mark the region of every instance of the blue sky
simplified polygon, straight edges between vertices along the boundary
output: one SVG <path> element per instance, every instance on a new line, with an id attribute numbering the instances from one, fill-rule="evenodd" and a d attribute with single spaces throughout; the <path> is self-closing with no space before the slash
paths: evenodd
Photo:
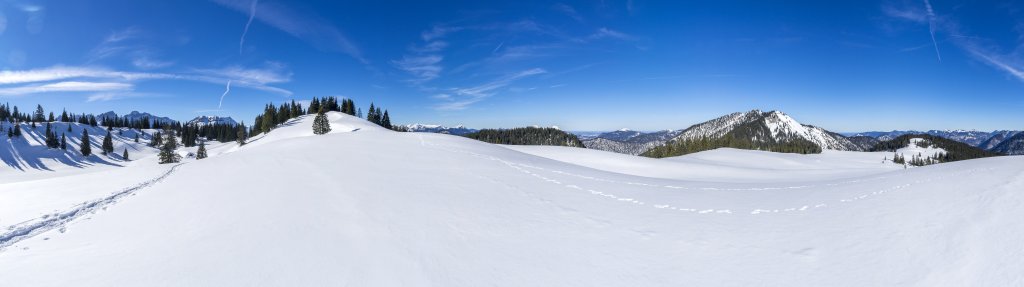
<path id="1" fill-rule="evenodd" d="M 786 111 L 800 121 L 836 131 L 911 129 L 1024 129 L 1024 4 L 1012 1 L 644 1 L 274 1 L 226 0 L 204 1 L 44 1 L 0 0 L 0 100 L 21 106 L 88 112 L 140 110 L 184 120 L 203 114 L 227 115 L 250 123 L 265 103 L 308 99 L 315 96 L 348 96 L 364 109 L 372 102 L 388 108 L 394 122 L 499 127 L 555 125 L 572 130 L 656 129 L 681 128 L 731 112 L 755 109 Z"/>

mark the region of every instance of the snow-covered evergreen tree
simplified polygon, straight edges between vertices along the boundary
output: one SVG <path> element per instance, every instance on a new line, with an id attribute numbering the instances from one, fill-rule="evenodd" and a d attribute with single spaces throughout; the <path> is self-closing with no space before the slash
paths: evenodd
<path id="1" fill-rule="evenodd" d="M 91 143 L 89 135 L 87 129 L 83 129 L 83 134 L 81 140 L 80 152 L 81 152 L 83 156 L 87 156 L 91 155 Z"/>
<path id="2" fill-rule="evenodd" d="M 199 146 L 196 154 L 196 158 L 197 160 L 207 158 L 207 151 L 205 147 L 205 141 L 201 141 L 199 144 Z"/>
<path id="3" fill-rule="evenodd" d="M 331 131 L 330 124 L 322 108 L 318 112 L 313 122 L 312 126 L 314 134 L 320 135 L 325 134 Z"/>

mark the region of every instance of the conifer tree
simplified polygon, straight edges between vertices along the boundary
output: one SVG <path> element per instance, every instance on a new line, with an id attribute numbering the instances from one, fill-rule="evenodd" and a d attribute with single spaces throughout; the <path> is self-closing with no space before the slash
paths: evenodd
<path id="1" fill-rule="evenodd" d="M 173 131 L 168 130 L 165 134 L 166 134 L 166 139 L 163 140 L 163 145 L 161 146 L 159 156 L 158 154 L 160 164 L 172 163 L 176 163 L 180 161 L 180 156 L 175 152 L 177 145 L 175 135 Z"/>
<path id="2" fill-rule="evenodd" d="M 196 154 L 196 158 L 197 160 L 207 158 L 207 151 L 205 147 L 205 141 L 200 141 L 198 149 Z"/>
<path id="3" fill-rule="evenodd" d="M 392 127 L 388 112 L 389 111 L 385 110 L 381 121 L 381 126 L 388 129 L 392 129 Z"/>
<path id="4" fill-rule="evenodd" d="M 88 130 L 87 129 L 83 129 L 83 134 L 82 136 L 80 150 L 83 156 L 87 156 L 91 155 L 91 142 L 88 134 Z"/>
<path id="5" fill-rule="evenodd" d="M 127 148 L 125 148 L 122 155 L 123 160 L 127 161 L 131 160 L 129 159 L 129 155 L 127 149 Z"/>
<path id="6" fill-rule="evenodd" d="M 331 131 L 330 124 L 324 112 L 324 109 L 321 107 L 315 118 L 313 122 L 313 130 L 314 134 L 320 135 L 325 134 Z"/>
<path id="7" fill-rule="evenodd" d="M 15 124 L 13 132 L 13 136 L 16 137 L 20 137 L 22 134 L 20 127 L 20 124 L 16 123 Z"/>
<path id="8" fill-rule="evenodd" d="M 247 139 L 247 136 L 246 129 L 243 121 L 237 128 L 236 135 L 236 142 L 241 146 L 245 144 Z"/>
<path id="9" fill-rule="evenodd" d="M 63 132 L 60 141 L 60 147 L 62 150 L 66 150 L 67 148 L 65 133 L 64 135 Z"/>
<path id="10" fill-rule="evenodd" d="M 139 143 L 140 137 L 138 133 L 136 133 L 134 138 L 134 142 L 137 143 Z"/>
<path id="11" fill-rule="evenodd" d="M 45 142 L 48 148 L 55 148 L 59 147 L 59 144 L 57 140 L 56 141 L 55 133 L 52 131 L 51 124 L 48 122 L 46 126 L 45 135 Z"/>
<path id="12" fill-rule="evenodd" d="M 114 150 L 111 133 L 108 129 L 108 131 L 106 135 L 103 140 L 101 148 L 103 154 L 106 155 L 113 152 Z"/>

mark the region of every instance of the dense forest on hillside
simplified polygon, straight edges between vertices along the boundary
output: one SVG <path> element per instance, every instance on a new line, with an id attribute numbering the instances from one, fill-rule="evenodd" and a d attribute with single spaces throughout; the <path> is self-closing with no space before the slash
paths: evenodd
<path id="1" fill-rule="evenodd" d="M 555 128 L 522 127 L 524 128 L 502 129 L 485 129 L 464 135 L 466 137 L 490 143 L 513 145 L 549 145 L 556 146 L 585 147 L 582 143 L 576 136 Z"/>
<path id="2" fill-rule="evenodd" d="M 891 140 L 879 142 L 870 151 L 889 151 L 893 152 L 898 149 L 907 147 L 913 138 L 920 138 L 926 140 L 918 143 L 918 145 L 927 145 L 922 147 L 927 147 L 929 146 L 943 149 L 947 152 L 937 161 L 941 162 L 948 162 L 971 159 L 987 157 L 999 156 L 1000 154 L 983 150 L 964 143 L 948 139 L 942 137 L 925 134 L 909 134 L 900 136 Z"/>

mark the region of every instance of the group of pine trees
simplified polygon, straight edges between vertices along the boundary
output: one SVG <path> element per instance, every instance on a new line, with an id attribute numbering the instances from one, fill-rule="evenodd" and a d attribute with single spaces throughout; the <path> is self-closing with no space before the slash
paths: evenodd
<path id="1" fill-rule="evenodd" d="M 784 142 L 755 141 L 752 137 L 747 137 L 734 134 L 727 134 L 718 138 L 711 138 L 705 137 L 694 139 L 688 139 L 672 141 L 664 145 L 653 148 L 642 154 L 644 156 L 657 158 L 670 157 L 711 150 L 724 147 L 741 149 L 758 150 L 787 153 L 812 154 L 821 153 L 821 147 L 814 143 L 802 138 L 792 138 Z"/>
<path id="2" fill-rule="evenodd" d="M 584 147 L 581 141 L 574 135 L 556 128 L 522 127 L 524 128 L 502 129 L 485 129 L 464 135 L 465 137 L 495 144 L 518 145 L 548 145 L 557 146 Z"/>
<path id="3" fill-rule="evenodd" d="M 367 120 L 388 129 L 393 129 L 388 111 L 384 110 L 382 113 L 380 107 L 375 107 L 372 102 L 367 113 Z"/>
<path id="4" fill-rule="evenodd" d="M 895 163 L 919 166 L 932 164 L 987 157 L 999 156 L 998 153 L 983 150 L 979 148 L 963 143 L 937 136 L 925 134 L 908 134 L 886 141 L 881 142 L 875 145 L 870 151 L 882 151 L 895 152 L 899 149 L 908 147 L 911 143 L 913 139 L 921 139 L 915 144 L 919 147 L 925 148 L 932 147 L 941 149 L 946 151 L 929 156 L 913 155 L 909 162 L 901 155 L 893 160 Z"/>

